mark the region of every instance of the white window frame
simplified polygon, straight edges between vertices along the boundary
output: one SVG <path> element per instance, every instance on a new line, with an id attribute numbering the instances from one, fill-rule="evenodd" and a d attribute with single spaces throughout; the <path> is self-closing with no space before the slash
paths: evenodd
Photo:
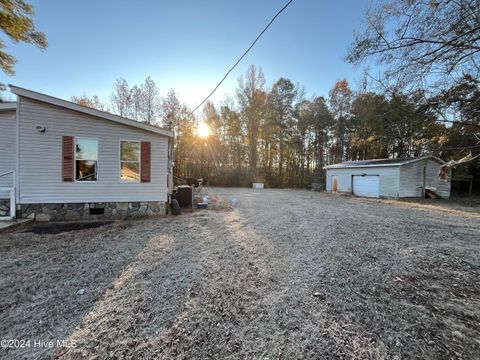
<path id="1" fill-rule="evenodd" d="M 92 184 L 98 183 L 99 175 L 99 139 L 94 137 L 78 137 L 74 136 L 74 182 L 77 183 L 94 183 Z M 86 181 L 78 180 L 76 179 L 77 167 L 77 152 L 76 148 L 77 140 L 95 140 L 97 143 L 97 158 L 96 163 L 97 161 L 96 168 L 96 180 L 90 180 Z M 94 161 L 92 160 L 85 160 L 88 161 Z"/>
<path id="2" fill-rule="evenodd" d="M 120 183 L 135 184 L 141 183 L 141 141 L 139 140 L 119 139 L 119 181 Z M 123 161 L 121 155 L 121 146 L 122 142 L 131 142 L 138 143 L 139 145 L 139 154 L 138 158 L 139 170 L 139 179 L 134 181 L 132 180 L 122 180 L 122 162 L 126 162 L 135 163 L 138 161 Z"/>

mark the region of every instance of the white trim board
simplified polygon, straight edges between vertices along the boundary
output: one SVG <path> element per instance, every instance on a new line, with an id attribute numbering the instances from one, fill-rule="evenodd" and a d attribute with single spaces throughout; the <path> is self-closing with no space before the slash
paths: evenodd
<path id="1" fill-rule="evenodd" d="M 16 110 L 16 102 L 13 102 L 10 101 L 6 102 L 0 102 L 0 110 Z"/>
<path id="2" fill-rule="evenodd" d="M 16 140 L 16 160 L 15 169 L 16 173 L 15 174 L 16 202 L 18 204 L 20 200 L 20 174 L 19 170 L 20 154 L 20 143 L 19 145 L 20 137 L 20 100 L 19 97 L 15 103 L 16 109 L 15 114 L 16 130 L 15 128 L 16 134 L 15 133 Z"/>

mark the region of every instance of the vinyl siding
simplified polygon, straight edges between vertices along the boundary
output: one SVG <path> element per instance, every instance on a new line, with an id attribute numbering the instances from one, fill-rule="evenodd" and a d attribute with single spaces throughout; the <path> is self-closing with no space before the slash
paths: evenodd
<path id="1" fill-rule="evenodd" d="M 422 193 L 423 179 L 423 168 L 426 167 L 426 186 L 434 189 L 441 196 L 447 198 L 450 196 L 450 179 L 446 182 L 438 178 L 438 174 L 441 164 L 434 160 L 430 159 L 423 160 L 401 166 L 400 171 L 400 180 L 399 193 L 400 197 L 421 197 Z"/>
<path id="2" fill-rule="evenodd" d="M 0 111 L 0 174 L 15 169 L 16 165 L 16 125 L 15 110 Z M 13 187 L 13 175 L 7 175 L 0 178 L 0 187 Z M 0 198 L 4 198 L 9 196 L 9 192 L 0 192 Z"/>
<path id="3" fill-rule="evenodd" d="M 398 189 L 399 170 L 398 167 L 385 167 L 365 168 L 357 167 L 359 168 L 335 169 L 327 169 L 327 181 L 326 188 L 330 193 L 332 190 L 332 176 L 337 175 L 338 177 L 338 191 L 350 193 L 352 192 L 352 176 L 365 174 L 368 175 L 380 175 L 380 197 L 397 197 Z"/>
<path id="4" fill-rule="evenodd" d="M 19 157 L 19 171 L 20 203 L 67 203 L 100 202 L 163 201 L 167 201 L 167 151 L 168 137 L 99 118 L 25 98 L 20 96 L 19 115 L 20 120 Z M 98 183 L 79 182 L 62 182 L 62 138 L 63 134 L 78 137 L 98 139 Z M 151 141 L 151 183 L 120 183 L 120 140 Z M 47 127 L 43 134 L 36 131 L 38 125 Z"/>

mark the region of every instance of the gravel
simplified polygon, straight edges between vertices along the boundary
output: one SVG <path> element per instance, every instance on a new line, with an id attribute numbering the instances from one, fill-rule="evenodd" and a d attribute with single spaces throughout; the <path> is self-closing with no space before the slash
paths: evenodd
<path id="1" fill-rule="evenodd" d="M 210 194 L 229 202 L 231 198 L 237 199 L 235 206 L 217 206 L 215 210 L 202 210 L 176 217 L 111 223 L 95 229 L 83 229 L 55 234 L 35 234 L 22 229 L 0 234 L 0 338 L 31 340 L 31 347 L 0 349 L 0 358 L 110 359 L 175 358 L 282 358 L 431 359 L 445 358 L 474 359 L 480 352 L 480 212 L 474 208 L 449 207 L 447 203 L 424 203 L 364 199 L 298 190 L 210 189 Z M 34 347 L 33 340 L 55 341 L 53 348 Z M 69 340 L 58 347 L 56 340 Z"/>

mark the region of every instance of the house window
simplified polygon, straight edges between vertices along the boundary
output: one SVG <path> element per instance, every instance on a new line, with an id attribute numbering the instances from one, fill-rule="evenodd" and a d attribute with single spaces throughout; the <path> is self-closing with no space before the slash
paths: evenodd
<path id="1" fill-rule="evenodd" d="M 92 139 L 76 138 L 75 155 L 75 181 L 97 181 L 97 172 L 98 150 L 98 140 Z"/>
<path id="2" fill-rule="evenodd" d="M 120 177 L 121 181 L 126 182 L 140 182 L 140 142 L 136 141 L 121 141 L 120 148 L 120 154 L 121 172 Z"/>

